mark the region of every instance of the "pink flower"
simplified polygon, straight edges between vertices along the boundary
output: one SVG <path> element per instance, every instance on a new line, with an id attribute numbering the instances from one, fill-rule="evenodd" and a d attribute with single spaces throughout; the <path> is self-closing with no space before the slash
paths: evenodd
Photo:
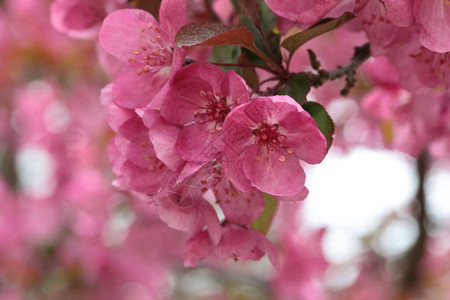
<path id="1" fill-rule="evenodd" d="M 224 130 L 223 135 L 226 144 L 223 162 L 225 174 L 236 187 L 243 191 L 248 191 L 253 187 L 270 194 L 280 196 L 288 196 L 298 194 L 304 187 L 305 175 L 300 163 L 300 159 L 313 164 L 321 162 L 326 153 L 326 141 L 312 117 L 298 104 L 291 98 L 287 96 L 274 96 L 270 97 L 260 97 L 233 110 L 228 116 L 223 126 Z"/>
<path id="2" fill-rule="evenodd" d="M 257 260 L 267 253 L 269 259 L 276 270 L 279 270 L 280 266 L 279 258 L 277 249 L 266 237 L 250 228 L 239 226 L 231 223 L 227 223 L 222 228 L 222 236 L 219 244 L 214 251 L 215 256 L 222 259 L 227 259 L 231 258 L 236 261 L 241 260 Z"/>
<path id="3" fill-rule="evenodd" d="M 269 259 L 276 270 L 279 270 L 280 266 L 278 250 L 266 237 L 250 228 L 230 223 L 226 223 L 221 226 L 222 231 L 222 235 L 218 245 L 214 246 L 209 237 L 204 231 L 199 232 L 188 241 L 185 247 L 185 266 L 196 266 L 200 260 L 204 259 L 211 255 L 221 259 L 226 260 L 231 258 L 236 261 L 243 260 L 257 260 L 266 254 L 268 254 Z"/>
<path id="4" fill-rule="evenodd" d="M 178 71 L 171 82 L 169 91 L 161 104 L 161 115 L 169 122 L 184 126 L 176 143 L 176 149 L 183 159 L 196 162 L 205 162 L 218 157 L 222 153 L 224 145 L 220 135 L 225 118 L 232 109 L 241 104 L 249 101 L 248 89 L 243 80 L 236 73 L 229 71 L 225 73 L 219 68 L 211 64 L 203 63 L 194 63 Z"/>
<path id="5" fill-rule="evenodd" d="M 113 166 L 113 172 L 122 180 L 119 180 L 121 189 L 131 189 L 140 192 L 150 194 L 156 194 L 167 182 L 175 173 L 162 161 L 157 156 L 152 143 L 149 137 L 148 130 L 144 125 L 142 119 L 136 115 L 125 122 L 119 129 L 117 134 L 111 142 L 109 150 Z"/>
<path id="6" fill-rule="evenodd" d="M 297 21 L 298 23 L 307 25 L 311 25 L 319 21 L 329 12 L 340 3 L 343 1 L 341 0 L 321 0 L 317 1 L 303 0 L 299 1 L 287 0 L 266 0 L 267 5 L 278 15 L 293 21 Z"/>
<path id="7" fill-rule="evenodd" d="M 166 0 L 161 2 L 160 15 L 160 24 L 158 24 L 154 17 L 145 11 L 137 9 L 126 9 L 113 12 L 105 19 L 99 34 L 99 41 L 104 50 L 117 58 L 125 65 L 115 79 L 113 90 L 113 96 L 117 104 L 127 108 L 140 108 L 149 104 L 157 93 L 168 80 L 170 73 L 180 67 L 184 62 L 185 51 L 177 48 L 174 42 L 174 36 L 181 26 L 185 24 L 186 16 L 186 10 L 185 1 L 179 0 Z"/>
<path id="8" fill-rule="evenodd" d="M 442 53 L 450 51 L 450 2 L 442 0 L 414 0 L 414 15 L 417 23 L 422 24 L 422 29 L 420 35 L 420 41 L 424 46 L 433 51 Z"/>
<path id="9" fill-rule="evenodd" d="M 109 12 L 124 6 L 120 4 L 118 0 L 59 0 L 52 3 L 51 8 L 51 21 L 54 28 L 59 32 L 64 33 L 73 38 L 88 39 L 96 37 L 98 31 L 103 20 Z"/>

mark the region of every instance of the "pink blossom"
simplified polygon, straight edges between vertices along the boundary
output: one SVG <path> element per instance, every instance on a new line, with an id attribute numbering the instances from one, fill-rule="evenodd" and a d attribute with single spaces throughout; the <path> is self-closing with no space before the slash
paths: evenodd
<path id="1" fill-rule="evenodd" d="M 408 34 L 410 37 L 409 41 L 397 44 L 392 47 L 386 55 L 399 72 L 400 78 L 400 83 L 407 89 L 414 92 L 423 94 L 429 93 L 431 89 L 439 87 L 447 90 L 450 86 L 450 53 L 440 53 L 431 51 L 421 45 L 418 39 L 418 31 L 412 27 Z"/>
<path id="2" fill-rule="evenodd" d="M 145 11 L 136 9 L 126 9 L 113 12 L 105 19 L 99 33 L 99 41 L 104 50 L 118 59 L 125 65 L 117 75 L 113 89 L 113 97 L 118 105 L 129 108 L 139 108 L 148 105 L 153 98 L 167 81 L 171 72 L 180 67 L 184 62 L 185 51 L 177 48 L 174 42 L 174 36 L 181 26 L 185 24 L 186 16 L 186 10 L 185 1 L 179 0 L 166 0 L 161 3 L 160 14 L 160 24 L 158 24 L 154 17 Z"/>
<path id="3" fill-rule="evenodd" d="M 51 19 L 53 27 L 58 31 L 64 33 L 73 38 L 88 39 L 95 38 L 103 20 L 109 12 L 125 6 L 117 0 L 57 0 L 51 4 Z"/>
<path id="4" fill-rule="evenodd" d="M 276 247 L 266 237 L 250 228 L 239 226 L 231 223 L 227 223 L 222 228 L 222 237 L 217 247 L 214 251 L 215 256 L 222 259 L 228 259 L 232 258 L 236 261 L 241 260 L 259 260 L 263 255 L 267 254 L 272 264 L 276 270 L 279 270 L 280 266 L 278 251 Z"/>
<path id="5" fill-rule="evenodd" d="M 216 158 L 222 153 L 224 145 L 220 135 L 223 124 L 229 112 L 238 105 L 249 101 L 248 89 L 243 80 L 236 73 L 229 71 L 225 73 L 219 68 L 211 64 L 203 63 L 195 63 L 179 70 L 175 75 L 170 84 L 170 88 L 161 105 L 161 115 L 169 122 L 184 126 L 176 143 L 176 149 L 183 159 L 196 162 L 204 162 Z"/>
<path id="6" fill-rule="evenodd" d="M 269 259 L 276 270 L 279 270 L 280 266 L 278 250 L 266 237 L 250 228 L 230 223 L 226 223 L 222 225 L 222 235 L 218 245 L 214 246 L 207 234 L 203 231 L 198 233 L 189 240 L 185 247 L 185 266 L 196 266 L 200 261 L 210 256 L 225 260 L 232 259 L 235 261 L 244 260 L 257 260 L 266 254 L 268 254 Z"/>
<path id="7" fill-rule="evenodd" d="M 416 22 L 422 25 L 422 29 L 420 35 L 420 41 L 422 45 L 433 51 L 442 53 L 450 51 L 450 2 L 442 0 L 414 0 L 414 14 Z"/>
<path id="8" fill-rule="evenodd" d="M 110 151 L 113 164 L 113 170 L 117 176 L 121 177 L 128 188 L 140 192 L 151 194 L 157 193 L 160 189 L 174 173 L 171 169 L 164 164 L 156 155 L 153 145 L 150 140 L 148 133 L 148 129 L 144 126 L 142 119 L 137 115 L 124 123 L 119 129 L 117 134 L 114 138 L 110 145 Z"/>
<path id="9" fill-rule="evenodd" d="M 305 111 L 291 98 L 287 96 L 274 96 L 270 97 L 260 97 L 246 104 L 239 106 L 230 113 L 224 125 L 224 140 L 226 144 L 224 162 L 225 174 L 236 187 L 243 191 L 248 191 L 253 187 L 270 194 L 281 196 L 290 196 L 298 193 L 304 188 L 305 175 L 300 163 L 300 159 L 312 164 L 321 162 L 326 152 L 326 141 L 312 117 Z"/>
<path id="10" fill-rule="evenodd" d="M 299 1 L 287 0 L 266 0 L 267 5 L 278 15 L 293 21 L 296 21 L 301 24 L 311 25 L 319 21 L 329 12 L 343 0 L 325 0 L 315 1 L 303 0 Z"/>
<path id="11" fill-rule="evenodd" d="M 176 181 L 172 180 L 169 182 L 168 187 L 159 192 L 154 198 L 156 209 L 160 218 L 172 228 L 188 232 L 191 234 L 195 234 L 200 231 L 206 226 L 209 236 L 214 244 L 218 243 L 221 234 L 220 229 L 220 222 L 214 209 L 208 201 L 203 198 L 204 191 L 196 186 L 197 177 L 193 176 L 188 178 L 182 182 L 177 183 Z"/>

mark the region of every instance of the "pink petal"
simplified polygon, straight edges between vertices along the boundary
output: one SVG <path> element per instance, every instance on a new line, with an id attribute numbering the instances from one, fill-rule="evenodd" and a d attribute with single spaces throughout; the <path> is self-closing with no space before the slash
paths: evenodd
<path id="1" fill-rule="evenodd" d="M 213 207 L 206 201 L 201 201 L 198 208 L 201 215 L 202 215 L 210 237 L 214 245 L 218 244 L 222 234 L 222 232 L 219 219 Z"/>
<path id="2" fill-rule="evenodd" d="M 154 171 L 150 171 L 146 168 L 143 168 L 136 165 L 129 161 L 126 161 L 121 168 L 121 172 L 126 183 L 130 188 L 136 191 L 145 193 L 150 194 L 156 194 L 167 181 L 174 173 L 168 171 L 167 168 L 152 170 Z"/>
<path id="3" fill-rule="evenodd" d="M 290 196 L 275 196 L 276 199 L 282 201 L 300 201 L 305 200 L 309 193 L 309 190 L 305 187 L 303 187 L 301 191 L 294 195 Z"/>
<path id="4" fill-rule="evenodd" d="M 198 218 L 198 212 L 194 209 L 190 208 L 186 209 L 175 204 L 170 197 L 167 191 L 163 191 L 155 197 L 155 207 L 161 220 L 168 224 L 169 227 L 179 230 L 186 231 L 192 231 L 197 228 Z"/>
<path id="5" fill-rule="evenodd" d="M 159 19 L 164 30 L 166 31 L 173 41 L 176 33 L 179 31 L 182 26 L 186 25 L 187 21 L 186 12 L 186 0 L 163 0 L 160 7 L 159 14 Z"/>
<path id="6" fill-rule="evenodd" d="M 414 5 L 414 15 L 417 22 L 423 26 L 420 36 L 420 41 L 424 46 L 433 51 L 443 53 L 450 51 L 450 6 L 445 0 L 415 0 Z"/>
<path id="7" fill-rule="evenodd" d="M 413 21 L 413 17 L 412 2 L 414 0 L 384 0 L 384 4 L 386 8 L 388 17 L 391 22 L 395 25 L 401 27 L 405 27 L 410 26 Z"/>
<path id="8" fill-rule="evenodd" d="M 165 67 L 161 69 L 156 73 L 152 72 L 139 74 L 136 73 L 136 66 L 125 66 L 116 77 L 113 88 L 113 96 L 116 104 L 126 108 L 141 108 L 147 106 L 153 99 L 153 98 L 168 80 L 170 71 L 170 67 Z"/>
<path id="9" fill-rule="evenodd" d="M 211 85 L 207 82 L 198 78 L 194 78 L 190 79 L 186 79 L 171 86 L 169 91 L 165 97 L 164 101 L 161 105 L 161 114 L 166 120 L 172 123 L 182 125 L 192 122 L 195 119 L 194 114 L 197 108 L 206 106 L 207 102 L 206 98 L 201 96 L 200 92 L 213 92 Z"/>
<path id="10" fill-rule="evenodd" d="M 137 9 L 123 9 L 110 13 L 105 19 L 99 33 L 99 43 L 106 51 L 115 56 L 124 62 L 127 62 L 130 57 L 133 57 L 133 50 L 140 49 L 142 45 L 141 28 L 146 28 L 148 24 L 152 23 L 156 27 L 158 24 L 152 15 L 145 11 Z"/>
<path id="11" fill-rule="evenodd" d="M 192 237 L 186 244 L 184 250 L 184 267 L 194 267 L 198 265 L 199 261 L 204 259 L 209 256 L 213 252 L 214 246 L 207 232 L 205 231 L 201 231 Z"/>
<path id="12" fill-rule="evenodd" d="M 305 180 L 305 174 L 301 166 L 297 157 L 293 155 L 286 155 L 284 151 L 282 153 L 279 149 L 275 149 L 268 154 L 265 148 L 255 145 L 247 147 L 243 166 L 244 174 L 250 181 L 253 186 L 262 191 L 273 195 L 284 196 L 288 196 L 296 194 L 302 190 Z"/>
<path id="13" fill-rule="evenodd" d="M 51 21 L 54 28 L 58 31 L 64 33 L 73 38 L 90 39 L 95 37 L 100 27 L 103 18 L 106 17 L 106 12 L 102 2 L 96 1 L 72 0 L 64 0 L 62 1 L 54 1 L 51 6 Z"/>
<path id="14" fill-rule="evenodd" d="M 262 252 L 267 253 L 268 257 L 276 271 L 280 271 L 280 264 L 279 253 L 277 247 L 269 240 L 264 236 L 263 235 L 256 232 L 254 233 L 259 237 L 258 242 L 258 247 Z"/>
<path id="15" fill-rule="evenodd" d="M 257 241 L 257 237 L 248 229 L 239 227 L 230 226 L 228 230 L 226 229 L 222 236 L 219 244 L 213 253 L 218 257 L 224 259 L 233 258 L 237 260 L 241 257 L 247 255 L 256 248 Z"/>
<path id="16" fill-rule="evenodd" d="M 210 133 L 210 130 L 206 124 L 202 125 L 196 123 L 191 125 L 190 125 L 183 128 L 176 143 L 176 149 L 180 156 L 185 160 L 193 162 L 206 162 L 212 159 L 219 157 L 223 151 L 224 145 L 219 133 Z"/>
<path id="17" fill-rule="evenodd" d="M 226 74 L 228 80 L 227 83 L 229 86 L 229 93 L 230 97 L 235 99 L 238 104 L 246 103 L 246 102 L 250 101 L 248 88 L 243 78 L 236 74 L 235 72 L 231 71 L 227 71 Z"/>
<path id="18" fill-rule="evenodd" d="M 144 121 L 148 128 L 148 132 L 156 154 L 159 159 L 172 170 L 177 170 L 184 162 L 175 150 L 175 145 L 180 133 L 181 129 L 177 126 L 170 124 L 163 119 L 158 111 L 154 110 L 147 110 L 144 114 Z"/>
<path id="19" fill-rule="evenodd" d="M 307 112 L 291 112 L 283 116 L 283 118 L 279 120 L 279 132 L 287 137 L 286 141 L 283 144 L 284 147 L 290 147 L 298 158 L 312 164 L 320 163 L 324 158 L 326 154 L 326 140 L 325 138 L 318 128 L 314 120 Z"/>
<path id="20" fill-rule="evenodd" d="M 216 197 L 227 220 L 231 222 L 245 225 L 249 225 L 257 219 L 263 211 L 265 203 L 263 193 L 255 189 L 247 193 L 237 190 L 231 182 L 226 179 L 222 179 L 223 183 L 221 187 L 217 191 Z"/>

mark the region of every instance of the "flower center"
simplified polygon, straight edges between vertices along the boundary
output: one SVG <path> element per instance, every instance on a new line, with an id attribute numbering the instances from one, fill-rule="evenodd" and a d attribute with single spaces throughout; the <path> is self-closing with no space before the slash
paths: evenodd
<path id="1" fill-rule="evenodd" d="M 261 146 L 266 146 L 268 152 L 274 150 L 274 147 L 280 146 L 284 142 L 286 141 L 287 137 L 279 133 L 278 130 L 279 124 L 273 124 L 271 125 L 266 123 L 262 123 L 259 127 L 252 132 L 255 137 L 255 143 Z"/>
<path id="2" fill-rule="evenodd" d="M 139 63 L 139 65 L 136 70 L 136 74 L 139 75 L 150 72 L 152 70 L 158 69 L 166 65 L 171 65 L 172 54 L 166 47 L 164 40 L 161 36 L 161 29 L 156 24 L 150 23 L 145 27 L 140 27 L 141 37 L 141 46 L 132 51 L 132 56 L 127 60 L 131 64 Z"/>
<path id="3" fill-rule="evenodd" d="M 222 129 L 222 124 L 228 114 L 235 105 L 237 101 L 233 98 L 231 104 L 227 104 L 227 98 L 220 92 L 214 93 L 210 91 L 206 92 L 202 90 L 199 95 L 203 98 L 207 98 L 202 107 L 197 107 L 194 113 L 194 116 L 199 124 L 213 123 L 213 127 L 210 131 L 210 133 L 214 133 Z"/>

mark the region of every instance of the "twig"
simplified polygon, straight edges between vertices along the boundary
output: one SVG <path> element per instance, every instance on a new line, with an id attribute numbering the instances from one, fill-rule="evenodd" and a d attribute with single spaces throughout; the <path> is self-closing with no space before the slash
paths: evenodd
<path id="1" fill-rule="evenodd" d="M 356 80 L 355 76 L 357 68 L 363 63 L 370 57 L 370 45 L 371 44 L 367 43 L 360 47 L 355 47 L 355 51 L 351 61 L 348 65 L 344 66 L 339 66 L 335 70 L 329 71 L 323 70 L 319 70 L 317 74 L 310 73 L 310 79 L 311 85 L 315 87 L 319 87 L 327 81 L 336 79 L 341 77 L 346 76 L 346 83 L 345 87 L 341 91 L 341 95 L 345 96 L 349 94 L 350 89 L 355 85 Z"/>

